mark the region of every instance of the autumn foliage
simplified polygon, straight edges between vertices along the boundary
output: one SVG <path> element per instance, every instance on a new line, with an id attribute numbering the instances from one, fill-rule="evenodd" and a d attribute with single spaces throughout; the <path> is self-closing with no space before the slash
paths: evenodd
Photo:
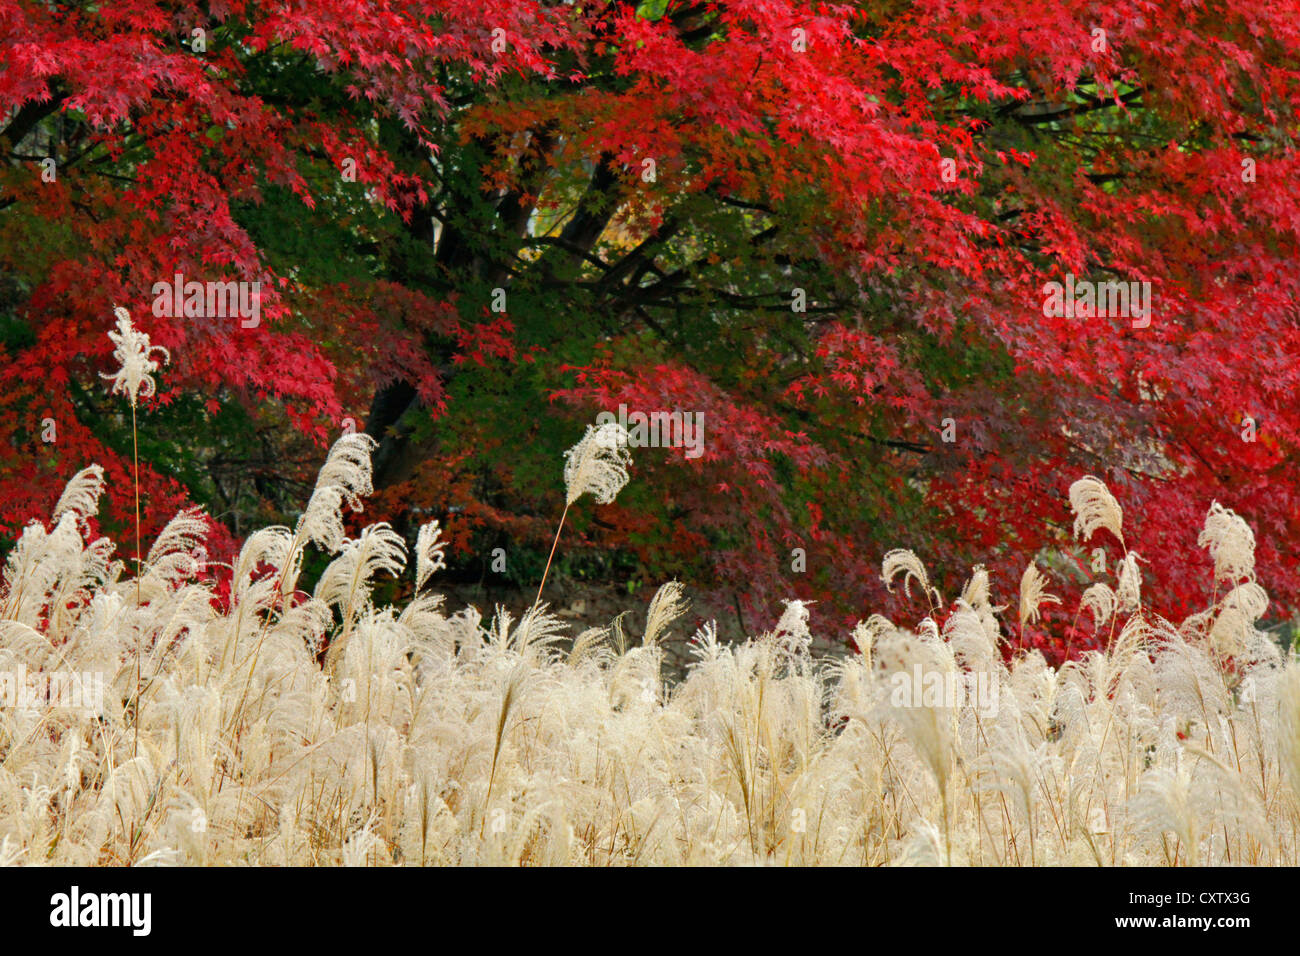
<path id="1" fill-rule="evenodd" d="M 1124 543 L 1140 555 L 1147 590 L 1174 614 L 1197 610 L 1213 582 L 1194 540 L 1210 500 L 1242 514 L 1259 533 L 1258 576 L 1283 613 L 1300 597 L 1297 382 L 1300 179 L 1293 139 L 1300 98 L 1300 4 L 955 2 L 430 2 L 127 2 L 86 6 L 14 0 L 0 13 L 0 524 L 8 537 L 52 506 L 68 477 L 93 460 L 107 470 L 107 522 L 124 529 L 130 509 L 131 423 L 97 385 L 110 360 L 104 320 L 116 303 L 177 359 L 155 398 L 142 402 L 141 460 L 151 534 L 186 501 L 202 502 L 233 538 L 296 506 L 323 444 L 353 427 L 376 437 L 377 504 L 405 531 L 415 510 L 442 515 L 462 562 L 490 536 L 542 550 L 557 517 L 554 462 L 579 424 L 614 406 L 703 412 L 708 441 L 697 459 L 672 448 L 638 450 L 632 483 L 617 504 L 575 517 L 575 540 L 626 550 L 659 578 L 676 573 L 770 618 L 777 597 L 814 599 L 830 630 L 889 600 L 877 571 L 882 553 L 903 544 L 953 577 L 934 584 L 952 593 L 978 559 L 1009 592 L 1028 553 L 1047 547 L 1046 574 L 1086 582 L 1120 559 L 1118 541 L 1073 545 L 1063 487 L 1084 474 L 1100 475 L 1136 516 Z M 260 284 L 260 321 L 158 313 L 155 285 L 175 277 Z M 1150 284 L 1149 322 L 1125 315 L 1045 315 L 1044 285 L 1077 280 Z M 1082 638 L 1048 608 L 1023 639 L 1055 655 Z"/>

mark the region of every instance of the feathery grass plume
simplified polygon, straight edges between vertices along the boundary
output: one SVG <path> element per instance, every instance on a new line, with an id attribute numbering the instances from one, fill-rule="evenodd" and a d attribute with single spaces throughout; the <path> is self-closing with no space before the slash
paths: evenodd
<path id="1" fill-rule="evenodd" d="M 1001 659 L 997 641 L 991 637 L 978 612 L 962 599 L 957 599 L 952 613 L 944 624 L 942 635 L 952 648 L 958 661 L 969 670 L 986 669 Z"/>
<path id="2" fill-rule="evenodd" d="M 122 307 L 115 307 L 114 312 L 117 322 L 116 331 L 109 331 L 108 336 L 115 346 L 113 356 L 119 367 L 115 373 L 101 375 L 112 382 L 111 394 L 126 394 L 132 406 L 136 406 L 139 396 L 149 397 L 155 394 L 156 386 L 152 376 L 160 367 L 160 361 L 154 357 L 156 353 L 161 356 L 161 364 L 169 364 L 170 356 L 166 348 L 151 345 L 149 335 L 134 328 L 129 312 Z"/>
<path id="3" fill-rule="evenodd" d="M 1117 573 L 1118 583 L 1116 590 L 1116 599 L 1118 607 L 1124 611 L 1130 611 L 1137 610 L 1141 605 L 1141 577 L 1138 565 L 1139 556 L 1136 552 L 1130 551 L 1121 559 Z"/>
<path id="4" fill-rule="evenodd" d="M 404 540 L 385 522 L 366 527 L 357 539 L 345 539 L 337 555 L 325 569 L 316 585 L 313 596 L 325 605 L 339 608 L 342 615 L 343 629 L 337 644 L 331 646 L 330 653 L 332 657 L 341 651 L 356 619 L 368 608 L 373 577 L 383 571 L 395 577 L 400 576 L 406 565 L 406 548 Z"/>
<path id="5" fill-rule="evenodd" d="M 345 505 L 354 512 L 362 512 L 361 498 L 373 492 L 371 454 L 377 443 L 372 437 L 364 433 L 343 434 L 333 445 L 318 475 L 312 494 L 295 530 L 295 538 L 301 541 L 311 541 L 332 554 L 337 553 L 342 547 L 346 537 L 341 511 Z"/>
<path id="6" fill-rule="evenodd" d="M 498 660 L 506 660 L 510 654 L 513 616 L 509 610 L 498 604 L 490 622 L 482 631 L 487 640 L 484 650 L 492 652 L 491 656 Z"/>
<path id="7" fill-rule="evenodd" d="M 1198 537 L 1198 546 L 1207 548 L 1214 563 L 1216 580 L 1236 583 L 1243 578 L 1254 579 L 1255 556 L 1255 541 L 1253 532 L 1247 522 L 1232 511 L 1224 508 L 1216 501 L 1212 505 L 1206 517 L 1203 529 Z"/>
<path id="8" fill-rule="evenodd" d="M 112 586 L 121 570 L 121 563 L 111 559 L 115 548 L 110 540 L 102 537 L 86 544 L 77 532 L 75 520 L 71 514 L 65 514 L 47 540 L 53 547 L 52 552 L 64 555 L 65 560 L 49 562 L 33 587 L 28 582 L 27 593 L 40 594 L 47 618 L 46 626 L 58 630 L 63 623 L 74 621 L 78 612 L 88 604 L 96 594 Z"/>
<path id="9" fill-rule="evenodd" d="M 89 530 L 88 519 L 96 513 L 104 485 L 100 466 L 92 465 L 76 474 L 68 483 L 53 512 L 54 526 L 48 533 L 41 523 L 33 520 L 24 529 L 17 543 L 7 556 L 0 580 L 0 617 L 23 621 L 34 625 L 48 603 L 58 612 L 57 594 L 70 601 L 82 587 L 92 584 L 106 585 L 117 573 L 111 559 L 112 543 L 103 538 L 87 545 L 81 532 Z"/>
<path id="10" fill-rule="evenodd" d="M 1195 744 L 1187 743 L 1174 754 L 1173 766 L 1155 767 L 1144 773 L 1138 782 L 1138 793 L 1129 801 L 1138 833 L 1149 838 L 1159 838 L 1168 862 L 1173 866 L 1181 855 L 1188 866 L 1198 866 L 1223 838 L 1221 834 L 1231 829 L 1242 835 L 1267 840 L 1264 813 L 1250 787 L 1237 772 Z M 1166 834 L 1176 837 L 1172 858 Z"/>
<path id="11" fill-rule="evenodd" d="M 871 671 L 872 663 L 873 649 L 880 636 L 895 630 L 893 623 L 880 614 L 871 614 L 867 620 L 858 622 L 853 629 L 852 638 L 854 645 L 862 656 L 867 670 Z"/>
<path id="12" fill-rule="evenodd" d="M 813 639 L 808 626 L 810 614 L 807 606 L 811 603 L 800 600 L 787 600 L 783 611 L 771 633 L 781 654 L 787 658 L 801 658 L 806 657 Z"/>
<path id="13" fill-rule="evenodd" d="M 591 494 L 599 504 L 611 504 L 630 478 L 626 469 L 632 459 L 628 450 L 629 437 L 625 428 L 617 422 L 608 422 L 598 426 L 588 425 L 583 438 L 565 453 L 564 478 L 566 489 L 566 500 L 534 603 L 539 602 L 569 508 L 584 494 Z"/>
<path id="14" fill-rule="evenodd" d="M 944 845 L 944 836 L 940 828 L 927 820 L 920 820 L 905 843 L 894 865 L 900 867 L 934 867 L 947 865 L 952 862 L 947 857 Z"/>
<path id="15" fill-rule="evenodd" d="M 629 437 L 625 428 L 616 422 L 608 422 L 598 426 L 589 425 L 583 438 L 565 453 L 564 481 L 566 488 L 566 504 L 572 505 L 584 494 L 590 494 L 601 504 L 610 504 L 629 480 L 627 469 L 631 459 L 628 449 Z"/>
<path id="16" fill-rule="evenodd" d="M 453 631 L 450 620 L 444 612 L 446 599 L 445 595 L 433 593 L 416 593 L 397 616 L 397 623 L 408 628 L 413 643 L 448 653 L 454 652 L 455 646 Z"/>
<path id="17" fill-rule="evenodd" d="M 1163 712 L 1182 721 L 1216 722 L 1219 717 L 1228 713 L 1231 702 L 1220 668 L 1202 650 L 1186 642 L 1177 634 L 1168 634 L 1158 646 L 1154 655 L 1154 666 L 1158 683 L 1163 697 Z"/>
<path id="18" fill-rule="evenodd" d="M 96 514 L 105 485 L 103 469 L 97 465 L 90 465 L 80 471 L 70 479 L 51 514 L 52 519 L 56 524 L 65 514 L 72 513 L 83 522 Z"/>
<path id="19" fill-rule="evenodd" d="M 530 660 L 538 652 L 562 640 L 568 625 L 562 619 L 548 611 L 546 604 L 533 604 L 521 616 L 513 632 L 512 639 L 514 652 L 523 660 Z"/>
<path id="20" fill-rule="evenodd" d="M 375 831 L 376 820 L 372 815 L 363 826 L 348 837 L 343 846 L 341 856 L 341 864 L 345 867 L 357 867 L 366 865 L 367 860 L 372 852 L 383 843 L 382 839 Z"/>
<path id="21" fill-rule="evenodd" d="M 1047 772 L 1046 742 L 1031 742 L 1022 724 L 1000 723 L 993 729 L 990 749 L 982 755 L 976 770 L 978 791 L 1005 794 L 1026 824 L 1031 844 L 1029 864 L 1033 865 L 1035 854 L 1035 810 L 1042 797 L 1039 780 L 1051 779 L 1054 775 Z"/>
<path id="22" fill-rule="evenodd" d="M 420 527 L 417 535 L 416 552 L 416 592 L 422 590 L 425 584 L 434 573 L 446 567 L 445 558 L 446 541 L 441 540 L 440 522 L 434 520 Z"/>
<path id="23" fill-rule="evenodd" d="M 336 556 L 325 569 L 317 583 L 313 596 L 324 603 L 337 607 L 344 612 L 345 618 L 354 617 L 368 602 L 372 579 L 382 571 L 396 577 L 401 574 L 406 564 L 406 548 L 404 540 L 385 522 L 365 527 L 357 539 L 345 539 Z"/>
<path id="24" fill-rule="evenodd" d="M 1088 609 L 1093 616 L 1094 626 L 1094 632 L 1098 630 L 1110 620 L 1116 609 L 1117 599 L 1114 591 L 1105 582 L 1097 582 L 1086 588 L 1081 597 L 1079 606 L 1080 610 Z"/>
<path id="25" fill-rule="evenodd" d="M 651 600 L 647 613 L 647 622 L 642 645 L 650 648 L 658 646 L 666 635 L 668 627 L 689 609 L 689 601 L 684 596 L 684 589 L 680 583 L 674 580 L 662 585 Z"/>
<path id="26" fill-rule="evenodd" d="M 941 633 L 937 621 L 930 614 L 917 623 L 916 637 L 928 644 L 937 646 L 942 643 Z"/>
<path id="27" fill-rule="evenodd" d="M 268 526 L 250 534 L 241 548 L 234 565 L 231 590 L 232 602 L 237 607 L 248 606 L 254 611 L 270 608 L 279 594 L 279 583 L 282 577 L 295 581 L 301 561 L 301 551 L 293 551 L 294 540 L 291 530 L 284 526 Z M 263 564 L 272 567 L 275 573 L 270 576 L 260 573 Z"/>
<path id="28" fill-rule="evenodd" d="M 1122 525 L 1122 509 L 1105 484 L 1095 477 L 1086 476 L 1074 482 L 1069 488 L 1069 499 L 1075 515 L 1074 534 L 1086 542 L 1099 529 L 1107 529 L 1123 546 Z"/>
<path id="29" fill-rule="evenodd" d="M 610 631 L 609 627 L 593 627 L 585 630 L 575 638 L 567 658 L 567 662 L 570 667 L 576 667 L 585 661 L 595 659 L 600 647 L 609 639 Z"/>
<path id="30" fill-rule="evenodd" d="M 703 662 L 714 662 L 721 656 L 723 649 L 717 638 L 716 622 L 708 621 L 703 624 L 692 637 L 688 643 L 688 648 L 691 654 Z"/>
<path id="31" fill-rule="evenodd" d="M 943 603 L 938 591 L 930 586 L 927 573 L 922 563 L 915 553 L 908 549 L 893 549 L 883 556 L 881 579 L 892 594 L 893 580 L 900 572 L 904 574 L 903 586 L 906 595 L 910 597 L 910 581 L 916 580 L 929 601 L 932 595 L 936 606 L 942 606 Z"/>
<path id="32" fill-rule="evenodd" d="M 522 662 L 512 669 L 501 684 L 499 708 L 493 734 L 493 745 L 491 762 L 483 808 L 483 823 L 486 819 L 486 811 L 489 807 L 493 788 L 496 778 L 498 764 L 509 729 L 512 714 L 516 709 L 529 679 L 530 672 L 526 664 Z"/>
<path id="33" fill-rule="evenodd" d="M 1252 581 L 1235 587 L 1221 600 L 1219 611 L 1210 630 L 1210 644 L 1216 652 L 1226 657 L 1242 657 L 1255 643 L 1255 624 L 1267 611 L 1269 600 L 1267 594 L 1261 586 Z"/>
<path id="34" fill-rule="evenodd" d="M 991 598 L 989 578 L 986 568 L 982 565 L 977 565 L 972 569 L 972 573 L 962 591 L 961 599 L 973 608 L 991 604 Z"/>
<path id="35" fill-rule="evenodd" d="M 986 632 L 989 642 L 995 647 L 999 646 L 1003 638 L 1001 625 L 997 615 L 1006 610 L 1007 606 L 993 606 L 988 572 L 983 565 L 976 565 L 962 592 L 961 598 L 977 615 Z"/>
<path id="36" fill-rule="evenodd" d="M 181 582 L 200 573 L 206 558 L 201 549 L 209 531 L 209 522 L 203 508 L 193 507 L 182 511 L 173 517 L 159 534 L 145 560 L 143 587 L 152 595 L 167 591 Z"/>
<path id="37" fill-rule="evenodd" d="M 663 649 L 653 646 L 642 646 L 629 649 L 615 660 L 612 668 L 609 691 L 610 705 L 614 711 L 622 713 L 652 707 L 660 698 Z"/>
<path id="38" fill-rule="evenodd" d="M 1045 603 L 1061 603 L 1060 598 L 1045 591 L 1047 581 L 1032 561 L 1026 568 L 1021 578 L 1019 616 L 1020 625 L 1022 632 L 1027 623 L 1035 623 L 1039 618 L 1041 605 Z"/>
<path id="39" fill-rule="evenodd" d="M 285 594 L 293 592 L 301 564 L 302 547 L 310 540 L 331 554 L 339 553 L 347 540 L 341 510 L 347 504 L 355 513 L 363 510 L 360 498 L 373 492 L 371 454 L 377 442 L 365 433 L 343 434 L 332 447 L 318 475 L 313 491 L 289 541 L 284 560 L 280 563 L 269 605 L 273 609 Z M 267 614 L 251 656 L 251 662 L 244 683 L 244 690 L 234 711 L 236 724 L 243 714 L 244 706 L 271 624 L 271 615 Z M 344 636 L 349 632 L 351 618 L 345 615 Z"/>
<path id="40" fill-rule="evenodd" d="M 945 860 L 950 857 L 951 845 L 952 776 L 960 742 L 958 709 L 953 698 L 943 691 L 933 699 L 906 699 L 892 693 L 880 700 L 878 713 L 901 730 L 936 787 L 939 804 L 938 814 L 943 820 Z M 938 637 L 937 630 L 931 637 L 897 631 L 882 635 L 876 649 L 877 661 L 890 676 L 890 685 L 913 672 L 924 676 L 925 682 L 945 689 L 955 681 L 958 671 L 951 648 Z M 927 618 L 924 622 L 934 628 L 934 622 Z"/>
<path id="41" fill-rule="evenodd" d="M 1130 800 L 1130 809 L 1137 825 L 1138 832 L 1146 836 L 1163 838 L 1166 833 L 1174 835 L 1180 846 L 1189 854 L 1191 863 L 1196 863 L 1200 832 L 1197 815 L 1193 808 L 1192 777 L 1186 766 L 1181 761 L 1177 768 L 1161 767 L 1149 769 L 1141 778 L 1139 792 Z M 1173 863 L 1166 848 L 1166 862 Z"/>
<path id="42" fill-rule="evenodd" d="M 626 633 L 623 623 L 623 619 L 631 613 L 630 610 L 623 610 L 616 615 L 610 622 L 610 631 L 618 654 L 621 655 L 627 651 L 628 642 Z"/>

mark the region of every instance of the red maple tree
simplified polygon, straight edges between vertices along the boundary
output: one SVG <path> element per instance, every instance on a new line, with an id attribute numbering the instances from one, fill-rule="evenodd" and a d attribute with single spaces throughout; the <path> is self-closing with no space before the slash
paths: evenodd
<path id="1" fill-rule="evenodd" d="M 544 536 L 555 487 L 535 487 L 581 422 L 614 405 L 703 411 L 709 438 L 698 459 L 671 448 L 637 455 L 648 490 L 607 513 L 611 538 L 772 614 L 775 597 L 820 598 L 847 620 L 883 598 L 877 560 L 889 546 L 913 546 L 951 591 L 974 561 L 986 560 L 1009 593 L 1029 552 L 1069 538 L 1064 488 L 1082 473 L 1103 477 L 1124 505 L 1150 589 L 1173 613 L 1204 601 L 1211 574 L 1194 549 L 1201 518 L 1213 499 L 1246 515 L 1258 533 L 1260 578 L 1282 607 L 1295 608 L 1297 565 L 1297 250 L 1300 198 L 1292 130 L 1300 103 L 1300 6 L 1289 0 L 1257 8 L 1188 2 L 902 2 L 830 4 L 769 0 L 571 4 L 548 2 L 127 2 L 86 6 L 20 0 L 0 6 L 1 266 L 6 361 L 0 373 L 0 520 L 8 530 L 47 510 L 64 478 L 92 459 L 108 467 L 119 510 L 130 497 L 120 420 L 94 381 L 110 350 L 104 331 L 115 302 L 176 357 L 155 402 L 157 432 L 144 450 L 152 522 L 163 522 L 196 481 L 183 462 L 250 468 L 227 444 L 234 424 L 261 442 L 286 423 L 318 442 L 353 420 L 384 440 L 376 463 L 391 505 L 450 506 L 484 524 Z M 259 324 L 154 314 L 154 285 L 175 276 L 260 283 Z M 1048 314 L 1049 284 L 1124 283 L 1132 298 L 1123 314 Z M 499 453 L 491 482 L 464 477 Z M 807 551 L 807 573 L 790 570 L 793 548 Z M 520 469 L 521 439 L 543 464 Z"/>

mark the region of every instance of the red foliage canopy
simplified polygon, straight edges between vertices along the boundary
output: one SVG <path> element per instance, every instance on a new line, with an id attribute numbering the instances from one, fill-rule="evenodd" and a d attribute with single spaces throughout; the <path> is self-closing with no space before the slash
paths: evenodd
<path id="1" fill-rule="evenodd" d="M 122 446 L 102 426 L 116 411 L 91 382 L 106 365 L 109 306 L 122 303 L 175 358 L 156 400 L 162 408 L 184 395 L 275 403 L 318 441 L 375 394 L 403 383 L 436 415 L 447 411 L 449 375 L 541 357 L 553 373 L 544 394 L 589 412 L 619 404 L 704 411 L 708 450 L 695 461 L 668 450 L 664 495 L 688 503 L 674 546 L 712 554 L 718 586 L 747 589 L 757 604 L 785 595 L 841 598 L 846 608 L 881 598 L 876 563 L 884 547 L 912 545 L 954 585 L 972 560 L 988 555 L 1009 592 L 1027 554 L 1068 528 L 1064 488 L 1085 472 L 1103 477 L 1123 504 L 1152 589 L 1172 611 L 1204 602 L 1211 574 L 1194 547 L 1203 514 L 1214 499 L 1244 514 L 1258 532 L 1261 580 L 1283 604 L 1296 605 L 1300 409 L 1289 399 L 1300 374 L 1297 300 L 1300 179 L 1293 139 L 1300 94 L 1300 4 L 990 0 L 829 4 L 774 0 L 568 4 L 502 0 L 474 4 L 428 0 L 198 3 L 146 0 L 76 7 L 23 0 L 0 6 L 0 102 L 9 163 L 0 173 L 0 264 L 22 277 L 4 305 L 23 325 L 0 372 L 0 518 L 8 528 L 46 510 L 62 480 L 91 459 L 107 464 L 123 502 Z M 239 214 L 275 189 L 297 196 L 304 209 L 350 225 L 376 210 L 412 227 L 492 231 L 506 251 L 456 260 L 492 288 L 543 264 L 536 290 L 561 279 L 619 322 L 586 335 L 586 351 L 558 348 L 553 324 L 489 312 L 468 287 L 451 290 L 378 269 L 363 281 L 304 273 L 257 241 Z M 151 315 L 154 283 L 178 274 L 261 282 L 260 325 Z M 1078 281 L 1149 290 L 1150 314 L 1047 315 L 1045 285 Z M 475 155 L 492 218 L 449 207 L 449 183 Z M 155 520 L 164 520 L 183 491 L 158 454 L 147 477 Z M 565 183 L 605 197 L 600 216 L 569 208 Z M 809 548 L 809 575 L 790 574 L 787 550 Z M 358 187 L 341 202 L 336 170 L 351 164 Z M 58 444 L 41 447 L 41 422 L 58 422 Z M 312 81 L 345 91 L 343 103 L 313 94 Z M 709 341 L 730 352 L 730 366 L 703 354 Z M 567 274 L 548 253 L 557 245 L 574 258 Z"/>

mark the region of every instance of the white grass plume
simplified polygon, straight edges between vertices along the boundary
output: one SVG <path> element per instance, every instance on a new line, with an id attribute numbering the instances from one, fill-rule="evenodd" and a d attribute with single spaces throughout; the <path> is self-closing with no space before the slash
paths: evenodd
<path id="1" fill-rule="evenodd" d="M 1085 609 L 1091 612 L 1093 619 L 1094 630 L 1098 630 L 1109 622 L 1114 614 L 1117 606 L 1117 599 L 1115 593 L 1106 582 L 1096 582 L 1088 587 L 1082 594 L 1079 606 L 1081 611 Z"/>
<path id="2" fill-rule="evenodd" d="M 1122 508 L 1104 483 L 1092 476 L 1086 476 L 1072 483 L 1069 490 L 1069 499 L 1076 516 L 1074 526 L 1075 535 L 1086 541 L 1099 529 L 1109 530 L 1123 546 L 1122 525 Z"/>
<path id="3" fill-rule="evenodd" d="M 151 375 L 160 369 L 159 355 L 163 364 L 170 362 L 170 355 L 164 347 L 151 345 L 148 335 L 134 328 L 128 310 L 115 306 L 114 313 L 117 321 L 116 330 L 108 333 L 110 339 L 115 345 L 113 356 L 120 366 L 114 374 L 102 376 L 112 381 L 112 394 L 121 393 L 127 395 L 132 405 L 136 405 L 139 396 L 150 397 L 156 392 L 156 385 Z"/>
<path id="4" fill-rule="evenodd" d="M 338 552 L 346 539 L 341 510 L 346 506 L 356 513 L 362 510 L 361 498 L 373 492 L 371 453 L 376 445 L 374 439 L 362 432 L 342 435 L 332 447 L 318 476 L 311 497 L 298 523 L 296 536 L 304 540 L 311 540 L 330 553 Z"/>
<path id="5" fill-rule="evenodd" d="M 684 589 L 678 581 L 670 581 L 661 586 L 652 599 L 647 612 L 647 622 L 642 644 L 647 647 L 657 647 L 666 635 L 670 625 L 688 610 L 689 602 L 684 596 Z"/>
<path id="6" fill-rule="evenodd" d="M 567 662 L 570 667 L 576 667 L 588 660 L 594 660 L 608 640 L 610 635 L 610 629 L 606 627 L 593 627 L 585 630 L 575 638 L 567 658 Z"/>
<path id="7" fill-rule="evenodd" d="M 51 515 L 56 524 L 65 514 L 71 513 L 84 521 L 97 513 L 99 501 L 105 486 L 103 469 L 97 465 L 91 465 L 81 470 L 68 482 Z"/>
<path id="8" fill-rule="evenodd" d="M 591 494 L 599 504 L 610 504 L 630 479 L 627 470 L 630 459 L 627 430 L 614 421 L 597 426 L 589 425 L 583 438 L 565 453 L 564 479 L 566 488 L 566 505 L 572 505 L 584 494 Z"/>
<path id="9" fill-rule="evenodd" d="M 439 522 L 435 520 L 420 527 L 415 550 L 417 567 L 416 582 L 416 591 L 422 590 L 430 577 L 438 571 L 446 568 L 445 557 L 446 542 L 441 539 L 441 531 Z"/>
<path id="10" fill-rule="evenodd" d="M 785 607 L 772 632 L 779 649 L 785 657 L 802 658 L 808 654 L 813 640 L 808 624 L 810 615 L 808 606 L 811 602 L 799 600 L 784 601 Z"/>
<path id="11" fill-rule="evenodd" d="M 1212 505 L 1206 517 L 1203 529 L 1198 538 L 1198 545 L 1207 548 L 1214 563 L 1216 580 L 1234 583 L 1244 578 L 1254 579 L 1255 562 L 1255 540 L 1253 532 L 1246 522 L 1232 511 L 1224 508 L 1216 501 Z"/>
<path id="12" fill-rule="evenodd" d="M 208 534 L 209 522 L 203 509 L 195 507 L 184 510 L 172 518 L 160 533 L 147 555 L 145 563 L 145 579 L 152 588 L 169 588 L 184 580 L 198 575 L 203 569 L 207 556 L 202 544 Z"/>
<path id="13" fill-rule="evenodd" d="M 398 577 L 405 568 L 406 558 L 405 542 L 386 522 L 366 527 L 357 538 L 345 540 L 338 554 L 321 575 L 314 592 L 315 598 L 323 603 L 340 609 L 345 623 L 345 631 L 368 605 L 373 579 L 382 572 Z"/>
<path id="14" fill-rule="evenodd" d="M 910 582 L 916 581 L 928 600 L 933 596 L 935 604 L 941 606 L 942 601 L 937 590 L 932 588 L 925 568 L 917 555 L 909 549 L 895 549 L 886 553 L 882 560 L 881 578 L 892 593 L 893 579 L 901 572 L 904 576 L 903 581 L 904 593 L 911 597 Z"/>
<path id="15" fill-rule="evenodd" d="M 1141 605 L 1141 576 L 1138 564 L 1139 556 L 1135 551 L 1129 551 L 1120 561 L 1117 573 L 1118 577 L 1118 582 L 1116 590 L 1116 599 L 1117 605 L 1121 610 L 1130 611 L 1138 609 Z"/>
<path id="16" fill-rule="evenodd" d="M 1059 597 L 1046 592 L 1046 580 L 1033 562 L 1026 566 L 1020 582 L 1020 600 L 1019 619 L 1022 630 L 1029 623 L 1035 622 L 1039 619 L 1041 605 L 1045 603 L 1061 603 Z"/>

